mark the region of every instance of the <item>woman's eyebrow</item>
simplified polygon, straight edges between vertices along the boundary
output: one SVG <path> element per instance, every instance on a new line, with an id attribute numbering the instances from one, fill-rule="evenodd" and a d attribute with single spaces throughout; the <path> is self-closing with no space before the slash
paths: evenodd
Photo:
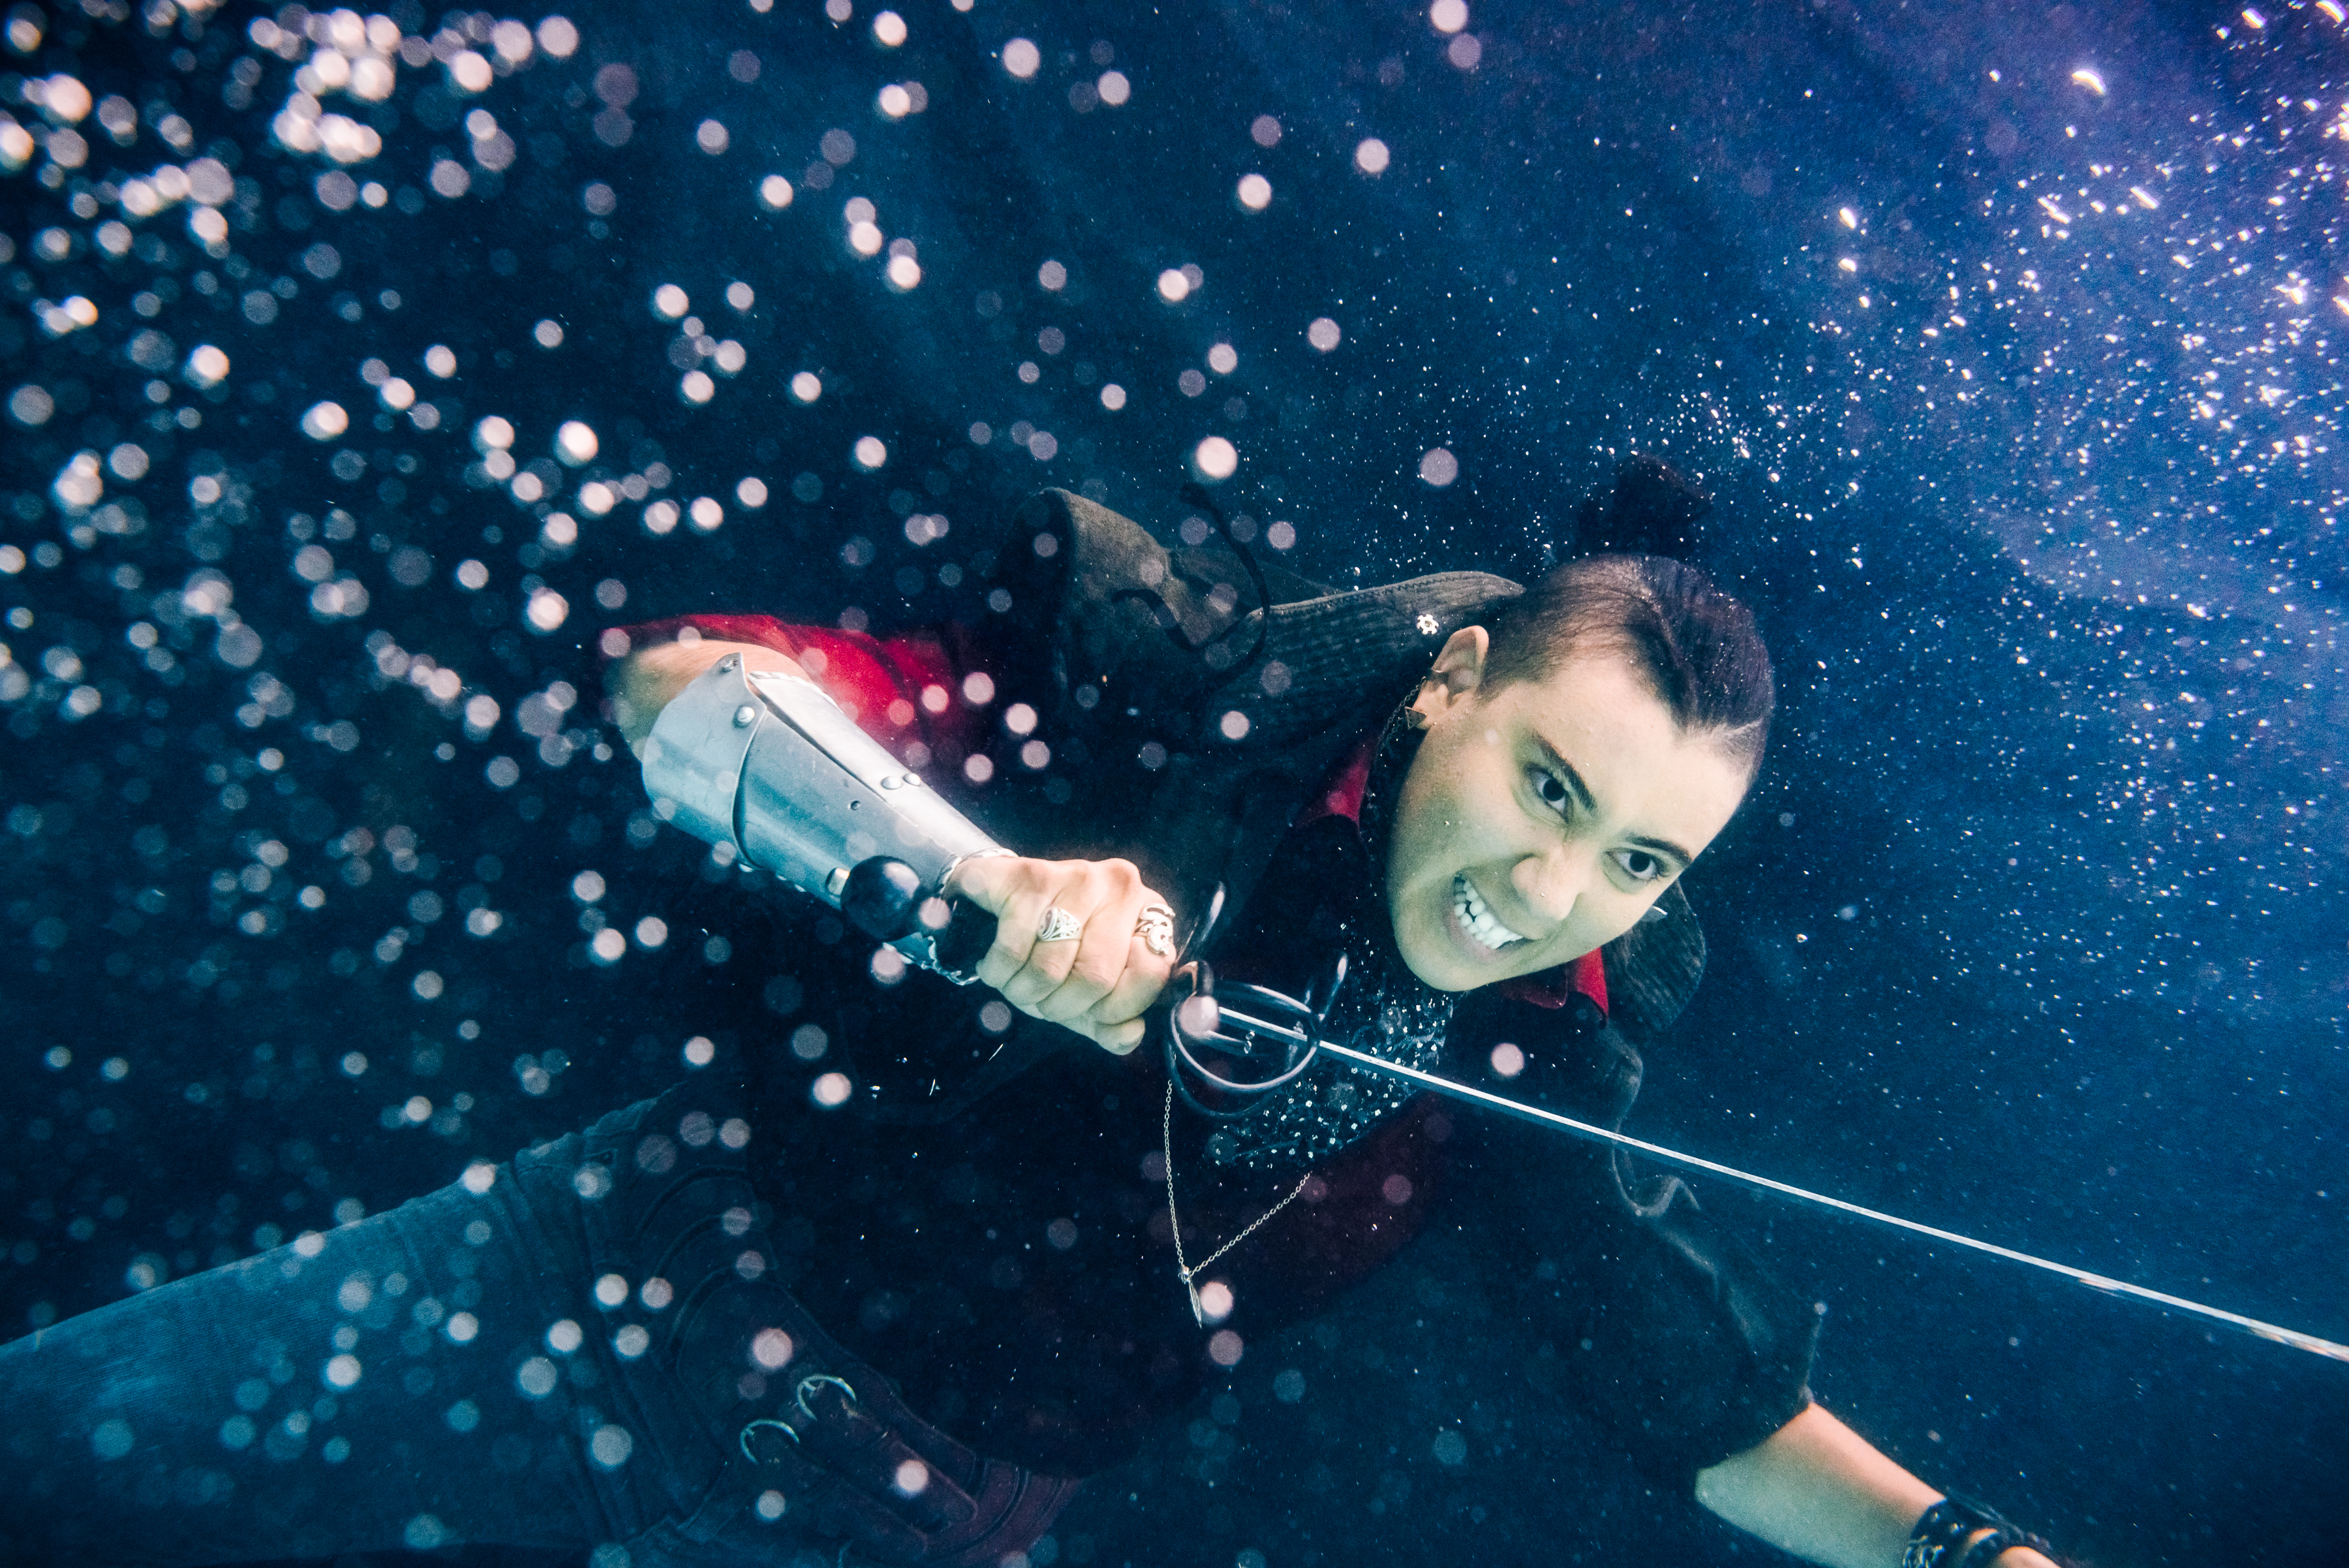
<path id="1" fill-rule="evenodd" d="M 1652 837 L 1641 836 L 1631 838 L 1628 842 L 1636 846 L 1654 852 L 1677 861 L 1683 870 L 1692 863 L 1694 857 L 1688 851 L 1668 840 Z"/>
<path id="2" fill-rule="evenodd" d="M 1547 765 L 1564 783 L 1582 810 L 1596 814 L 1595 797 L 1578 773 L 1557 748 L 1537 732 L 1527 731 L 1533 744 Z M 1630 844 L 1673 858 L 1683 868 L 1693 863 L 1694 856 L 1670 840 L 1650 836 L 1638 836 L 1628 840 Z"/>
<path id="3" fill-rule="evenodd" d="M 1588 812 L 1596 812 L 1595 798 L 1577 770 L 1547 740 L 1537 732 L 1528 731 L 1531 740 L 1548 767 L 1559 776 L 1575 797 L 1579 807 Z"/>

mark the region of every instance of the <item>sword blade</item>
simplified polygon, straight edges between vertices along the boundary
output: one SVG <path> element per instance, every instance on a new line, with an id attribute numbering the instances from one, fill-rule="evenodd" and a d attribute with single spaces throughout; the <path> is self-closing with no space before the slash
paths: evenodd
<path id="1" fill-rule="evenodd" d="M 1319 1051 L 1365 1070 L 1408 1082 L 1431 1092 L 1591 1141 L 1630 1149 L 1666 1163 L 1715 1176 L 1907 1232 L 2043 1270 L 2085 1286 L 2219 1324 L 2261 1339 L 2349 1364 L 2349 1345 L 1910 1220 L 1692 1155 L 1325 1040 Z"/>

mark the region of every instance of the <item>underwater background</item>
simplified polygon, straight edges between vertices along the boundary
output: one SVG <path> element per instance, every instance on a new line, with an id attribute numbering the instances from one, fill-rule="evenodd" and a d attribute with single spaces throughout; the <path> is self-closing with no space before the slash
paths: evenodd
<path id="1" fill-rule="evenodd" d="M 1062 484 L 1173 533 L 1194 472 L 1292 568 L 1341 586 L 1455 566 L 1537 575 L 1634 452 L 1662 457 L 1713 495 L 1694 557 L 1756 607 L 1780 670 L 1784 707 L 1760 788 L 1689 882 L 1713 952 L 1699 1001 L 1650 1064 L 1632 1132 L 1812 1188 L 2320 1334 L 2349 1338 L 2343 506 L 2349 31 L 2341 5 L 1898 4 L 1050 5 L 1005 0 L 616 0 L 552 16 L 52 0 L 6 12 L 0 124 L 0 1334 L 13 1334 L 410 1198 L 666 1085 L 698 1059 L 775 1047 L 801 999 L 761 895 L 655 817 L 599 700 L 605 628 L 688 610 L 771 610 L 873 630 L 982 614 L 970 561 L 1024 494 Z M 1697 1183 L 1827 1310 L 1814 1386 L 1825 1403 L 1930 1482 L 1979 1495 L 2093 1563 L 2338 1563 L 2349 1367 L 1813 1211 Z M 1033 1558 L 1088 1565 L 1753 1560 L 1775 1555 L 1681 1500 L 1651 1494 L 1555 1394 L 1554 1359 L 1494 1356 L 1461 1242 L 1432 1235 L 1330 1319 L 1249 1352 L 1187 1425 L 1092 1487 Z"/>

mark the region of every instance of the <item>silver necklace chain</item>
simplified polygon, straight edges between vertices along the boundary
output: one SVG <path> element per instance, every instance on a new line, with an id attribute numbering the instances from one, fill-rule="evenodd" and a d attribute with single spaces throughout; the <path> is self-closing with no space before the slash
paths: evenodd
<path id="1" fill-rule="evenodd" d="M 1196 1321 L 1204 1328 L 1207 1322 L 1195 1282 L 1196 1275 L 1225 1256 L 1301 1195 L 1314 1176 L 1309 1168 L 1288 1194 L 1197 1264 L 1192 1266 L 1185 1262 L 1175 1197 L 1171 1127 L 1174 1090 L 1170 1076 L 1162 1116 L 1163 1153 L 1170 1221 L 1178 1267 L 1178 1277 L 1185 1286 Z"/>

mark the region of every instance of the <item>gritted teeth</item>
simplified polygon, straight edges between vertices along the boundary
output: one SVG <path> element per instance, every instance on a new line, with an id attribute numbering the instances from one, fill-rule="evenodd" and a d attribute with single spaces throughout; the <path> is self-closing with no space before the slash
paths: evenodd
<path id="1" fill-rule="evenodd" d="M 1494 916 L 1469 878 L 1463 874 L 1455 877 L 1453 891 L 1454 906 L 1462 924 L 1475 940 L 1484 946 L 1496 950 L 1529 940 L 1512 929 Z"/>

